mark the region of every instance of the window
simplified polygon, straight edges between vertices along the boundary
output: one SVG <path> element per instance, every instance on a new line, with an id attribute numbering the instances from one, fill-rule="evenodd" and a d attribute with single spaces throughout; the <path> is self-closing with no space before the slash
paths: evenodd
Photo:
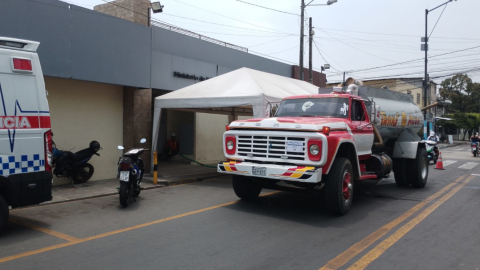
<path id="1" fill-rule="evenodd" d="M 351 116 L 351 120 L 354 121 L 364 121 L 365 119 L 365 114 L 363 109 L 362 102 L 357 100 L 353 100 L 352 103 Z"/>
<path id="2" fill-rule="evenodd" d="M 275 115 L 277 117 L 332 117 L 347 118 L 349 114 L 349 98 L 344 98 L 330 97 L 328 98 L 313 98 L 291 99 L 283 100 Z"/>
<path id="3" fill-rule="evenodd" d="M 420 94 L 417 94 L 417 104 L 420 104 Z"/>

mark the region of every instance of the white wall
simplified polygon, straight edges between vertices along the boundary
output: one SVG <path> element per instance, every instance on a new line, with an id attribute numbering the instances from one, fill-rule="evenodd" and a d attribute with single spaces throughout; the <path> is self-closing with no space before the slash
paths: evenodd
<path id="1" fill-rule="evenodd" d="M 94 155 L 89 162 L 94 166 L 95 172 L 90 181 L 115 178 L 118 158 L 122 154 L 116 147 L 123 144 L 123 87 L 114 85 L 50 77 L 45 76 L 45 80 L 51 116 L 52 130 L 54 134 L 53 139 L 59 148 L 67 150 L 74 148 L 73 152 L 87 148 L 92 140 L 98 140 L 103 150 L 99 151 L 100 157 Z M 54 178 L 54 184 L 70 183 L 69 179 L 60 179 Z"/>
<path id="2" fill-rule="evenodd" d="M 229 124 L 227 115 L 196 113 L 196 132 L 195 136 L 196 140 L 195 145 L 195 158 L 198 162 L 208 164 L 214 164 L 226 159 L 223 152 L 223 134 L 224 134 L 226 125 Z M 238 120 L 250 119 L 254 117 L 252 116 L 248 117 L 246 116 L 239 116 Z"/>
<path id="3" fill-rule="evenodd" d="M 228 123 L 228 116 L 226 115 L 196 113 L 196 129 L 195 158 L 199 163 L 214 164 L 225 159 L 223 152 L 223 134 L 225 131 L 225 127 Z"/>

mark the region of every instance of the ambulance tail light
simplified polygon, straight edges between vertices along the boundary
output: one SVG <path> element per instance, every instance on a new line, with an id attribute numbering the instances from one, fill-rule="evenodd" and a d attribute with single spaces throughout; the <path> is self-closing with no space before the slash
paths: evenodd
<path id="1" fill-rule="evenodd" d="M 31 60 L 27 59 L 25 59 L 13 58 L 13 67 L 14 71 L 32 71 L 32 65 Z"/>
<path id="2" fill-rule="evenodd" d="M 227 154 L 230 155 L 235 155 L 236 151 L 236 137 L 232 136 L 229 136 L 225 138 L 225 149 Z"/>
<path id="3" fill-rule="evenodd" d="M 48 131 L 44 133 L 45 147 L 45 170 L 51 172 L 52 172 L 52 157 L 53 147 L 53 143 L 52 136 L 53 134 L 50 129 L 49 131 Z"/>

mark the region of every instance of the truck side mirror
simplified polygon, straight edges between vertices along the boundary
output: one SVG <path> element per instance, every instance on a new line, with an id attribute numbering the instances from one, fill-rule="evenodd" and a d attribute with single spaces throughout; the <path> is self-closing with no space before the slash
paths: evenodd
<path id="1" fill-rule="evenodd" d="M 372 123 L 377 124 L 379 124 L 381 120 L 380 117 L 380 106 L 375 104 L 375 102 L 372 102 L 371 111 L 371 115 L 370 119 Z"/>

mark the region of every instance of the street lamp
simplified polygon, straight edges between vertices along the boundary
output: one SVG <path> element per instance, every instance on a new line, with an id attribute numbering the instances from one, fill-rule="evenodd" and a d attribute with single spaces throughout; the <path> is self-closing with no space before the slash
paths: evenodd
<path id="1" fill-rule="evenodd" d="M 299 71 L 299 79 L 303 81 L 304 80 L 303 63 L 303 57 L 304 37 L 304 9 L 308 6 L 322 6 L 331 5 L 337 2 L 339 0 L 328 0 L 326 4 L 310 4 L 315 0 L 311 0 L 306 6 L 304 0 L 301 0 L 301 21 L 300 38 L 300 42 Z M 311 33 L 308 34 L 311 35 Z"/>
<path id="2" fill-rule="evenodd" d="M 428 106 L 427 105 L 427 97 L 429 80 L 428 69 L 428 54 L 427 56 L 428 50 L 428 14 L 433 11 L 453 1 L 454 0 L 450 0 L 430 10 L 426 9 L 425 12 L 425 37 L 420 40 L 426 44 L 422 44 L 421 49 L 426 52 L 425 53 L 425 70 L 423 86 L 424 90 L 424 107 Z M 426 120 L 427 110 L 425 110 L 424 113 L 424 122 L 426 126 Z M 424 126 L 424 135 L 426 138 L 427 134 L 427 128 L 428 127 Z M 336 0 L 331 0 L 334 1 Z"/>
<path id="3" fill-rule="evenodd" d="M 154 2 L 150 4 L 152 9 L 153 13 L 158 13 L 163 12 L 163 8 L 164 6 L 159 3 L 161 2 Z"/>
<path id="4" fill-rule="evenodd" d="M 150 10 L 152 10 L 154 14 L 155 13 L 159 13 L 163 12 L 163 8 L 164 6 L 159 3 L 161 2 L 152 2 L 154 3 L 150 3 L 150 6 L 147 11 L 148 15 L 148 26 L 151 26 L 151 19 Z"/>

